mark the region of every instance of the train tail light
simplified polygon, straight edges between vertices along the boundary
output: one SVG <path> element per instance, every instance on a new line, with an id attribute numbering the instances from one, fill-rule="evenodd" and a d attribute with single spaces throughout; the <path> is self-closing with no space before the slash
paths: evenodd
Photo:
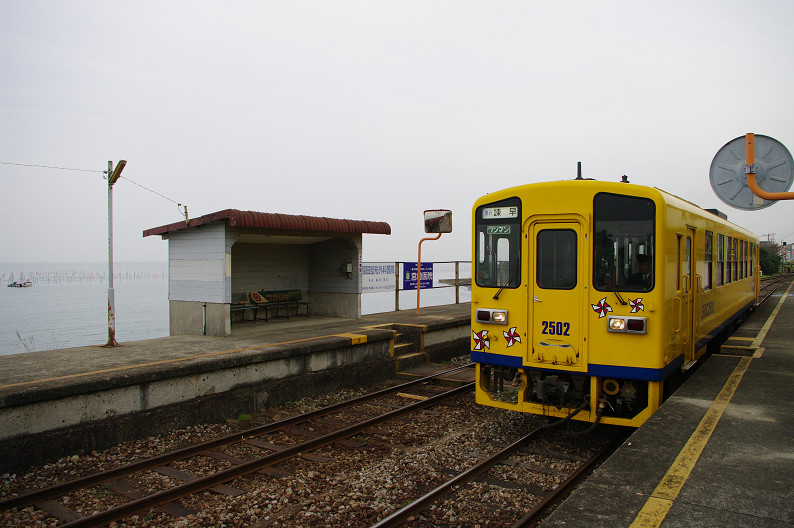
<path id="1" fill-rule="evenodd" d="M 645 334 L 647 333 L 647 319 L 644 317 L 609 316 L 608 316 L 607 325 L 608 332 L 622 333 Z"/>

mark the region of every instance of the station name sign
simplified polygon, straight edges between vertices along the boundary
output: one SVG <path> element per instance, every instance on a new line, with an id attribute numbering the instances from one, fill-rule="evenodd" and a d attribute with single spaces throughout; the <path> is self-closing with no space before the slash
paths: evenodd
<path id="1" fill-rule="evenodd" d="M 405 262 L 403 265 L 403 290 L 417 290 L 417 262 Z M 423 262 L 421 264 L 421 289 L 428 289 L 433 287 L 433 263 L 431 262 L 427 263 Z"/>

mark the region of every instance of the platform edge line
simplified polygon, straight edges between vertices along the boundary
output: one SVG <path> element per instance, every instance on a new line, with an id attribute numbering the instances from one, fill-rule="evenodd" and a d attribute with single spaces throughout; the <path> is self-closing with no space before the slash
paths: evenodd
<path id="1" fill-rule="evenodd" d="M 641 528 L 658 527 L 661 523 L 677 497 L 701 454 L 751 362 L 751 358 L 742 357 L 739 362 L 699 424 L 661 481 L 631 524 L 629 528 Z M 661 507 L 665 501 L 669 503 L 666 509 Z"/>

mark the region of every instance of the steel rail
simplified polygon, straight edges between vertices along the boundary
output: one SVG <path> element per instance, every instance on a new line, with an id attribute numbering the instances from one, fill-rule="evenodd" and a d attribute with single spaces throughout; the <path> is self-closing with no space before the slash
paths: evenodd
<path id="1" fill-rule="evenodd" d="M 504 449 L 463 472 L 375 524 L 369 528 L 394 528 L 402 525 L 410 516 L 418 514 L 432 504 L 450 493 L 454 487 L 466 484 L 520 448 L 531 439 L 542 431 L 548 430 L 549 426 L 541 426 Z M 600 461 L 605 455 L 615 448 L 615 444 L 623 440 L 622 436 L 604 447 L 571 475 L 557 488 L 550 493 L 531 511 L 519 520 L 512 528 L 518 528 L 530 525 L 537 515 L 546 508 L 568 489 L 583 478 L 596 462 Z"/>
<path id="2" fill-rule="evenodd" d="M 180 498 L 218 485 L 263 468 L 356 434 L 372 426 L 402 415 L 429 407 L 458 394 L 469 391 L 474 387 L 474 381 L 446 392 L 369 419 L 365 421 L 258 458 L 252 459 L 205 477 L 170 488 L 84 518 L 62 525 L 62 528 L 99 527 L 134 514 L 152 509 Z"/>
<path id="3" fill-rule="evenodd" d="M 768 291 L 764 297 L 760 299 L 758 304 L 761 304 L 784 284 L 779 284 L 786 280 L 791 278 L 791 274 L 785 274 L 785 275 L 773 277 L 766 278 L 761 280 L 766 282 L 760 285 L 760 292 Z"/>
<path id="4" fill-rule="evenodd" d="M 625 437 L 619 437 L 605 446 L 550 493 L 529 512 L 516 522 L 511 528 L 521 528 L 532 526 L 537 519 L 537 517 L 551 505 L 559 500 L 561 496 L 582 480 L 597 462 L 601 461 L 608 453 L 616 448 L 618 443 L 623 441 Z"/>
<path id="5" fill-rule="evenodd" d="M 419 498 L 375 524 L 370 528 L 392 528 L 400 526 L 411 516 L 423 511 L 431 504 L 442 498 L 451 492 L 453 487 L 467 483 L 516 451 L 535 436 L 546 429 L 542 426 L 537 428 L 504 449 L 485 459 Z"/>
<path id="6" fill-rule="evenodd" d="M 0 501 L 0 511 L 13 508 L 20 508 L 64 495 L 74 490 L 91 487 L 106 481 L 194 456 L 218 447 L 243 441 L 248 438 L 272 432 L 280 429 L 339 411 L 414 386 L 419 385 L 438 377 L 469 367 L 471 363 L 435 374 L 332 405 L 307 413 L 225 436 L 212 440 L 183 448 L 150 458 L 121 466 L 102 472 L 88 475 L 49 487 L 10 497 Z"/>

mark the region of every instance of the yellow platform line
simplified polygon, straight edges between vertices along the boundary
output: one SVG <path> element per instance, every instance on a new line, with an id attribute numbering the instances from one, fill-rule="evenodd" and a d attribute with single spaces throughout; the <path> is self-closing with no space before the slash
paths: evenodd
<path id="1" fill-rule="evenodd" d="M 740 382 L 750 363 L 751 358 L 743 357 L 731 375 L 697 427 L 663 478 L 636 517 L 630 528 L 645 528 L 658 527 L 669 511 L 697 461 Z"/>
<path id="2" fill-rule="evenodd" d="M 351 339 L 351 344 L 356 345 L 367 341 L 366 335 L 355 334 L 350 333 L 319 336 L 280 342 L 228 350 L 218 351 L 202 354 L 124 366 L 79 373 L 1 385 L 0 389 L 4 389 L 53 381 L 58 381 L 114 372 L 119 372 L 144 367 L 163 365 L 204 358 L 225 355 L 234 353 L 292 344 L 316 340 L 331 337 L 341 337 Z"/>
<path id="3" fill-rule="evenodd" d="M 334 334 L 334 337 L 340 337 L 347 338 L 351 339 L 351 344 L 354 345 L 365 343 L 367 342 L 367 336 L 365 335 L 353 333 L 341 333 L 339 334 Z"/>
<path id="4" fill-rule="evenodd" d="M 742 357 L 715 400 L 661 481 L 631 524 L 629 528 L 658 528 L 668 513 L 695 465 L 751 362 L 752 358 Z M 757 336 L 753 340 L 751 347 L 759 347 L 757 358 L 763 350 L 760 345 L 766 336 L 790 291 L 794 286 L 793 282 L 778 302 Z"/>

